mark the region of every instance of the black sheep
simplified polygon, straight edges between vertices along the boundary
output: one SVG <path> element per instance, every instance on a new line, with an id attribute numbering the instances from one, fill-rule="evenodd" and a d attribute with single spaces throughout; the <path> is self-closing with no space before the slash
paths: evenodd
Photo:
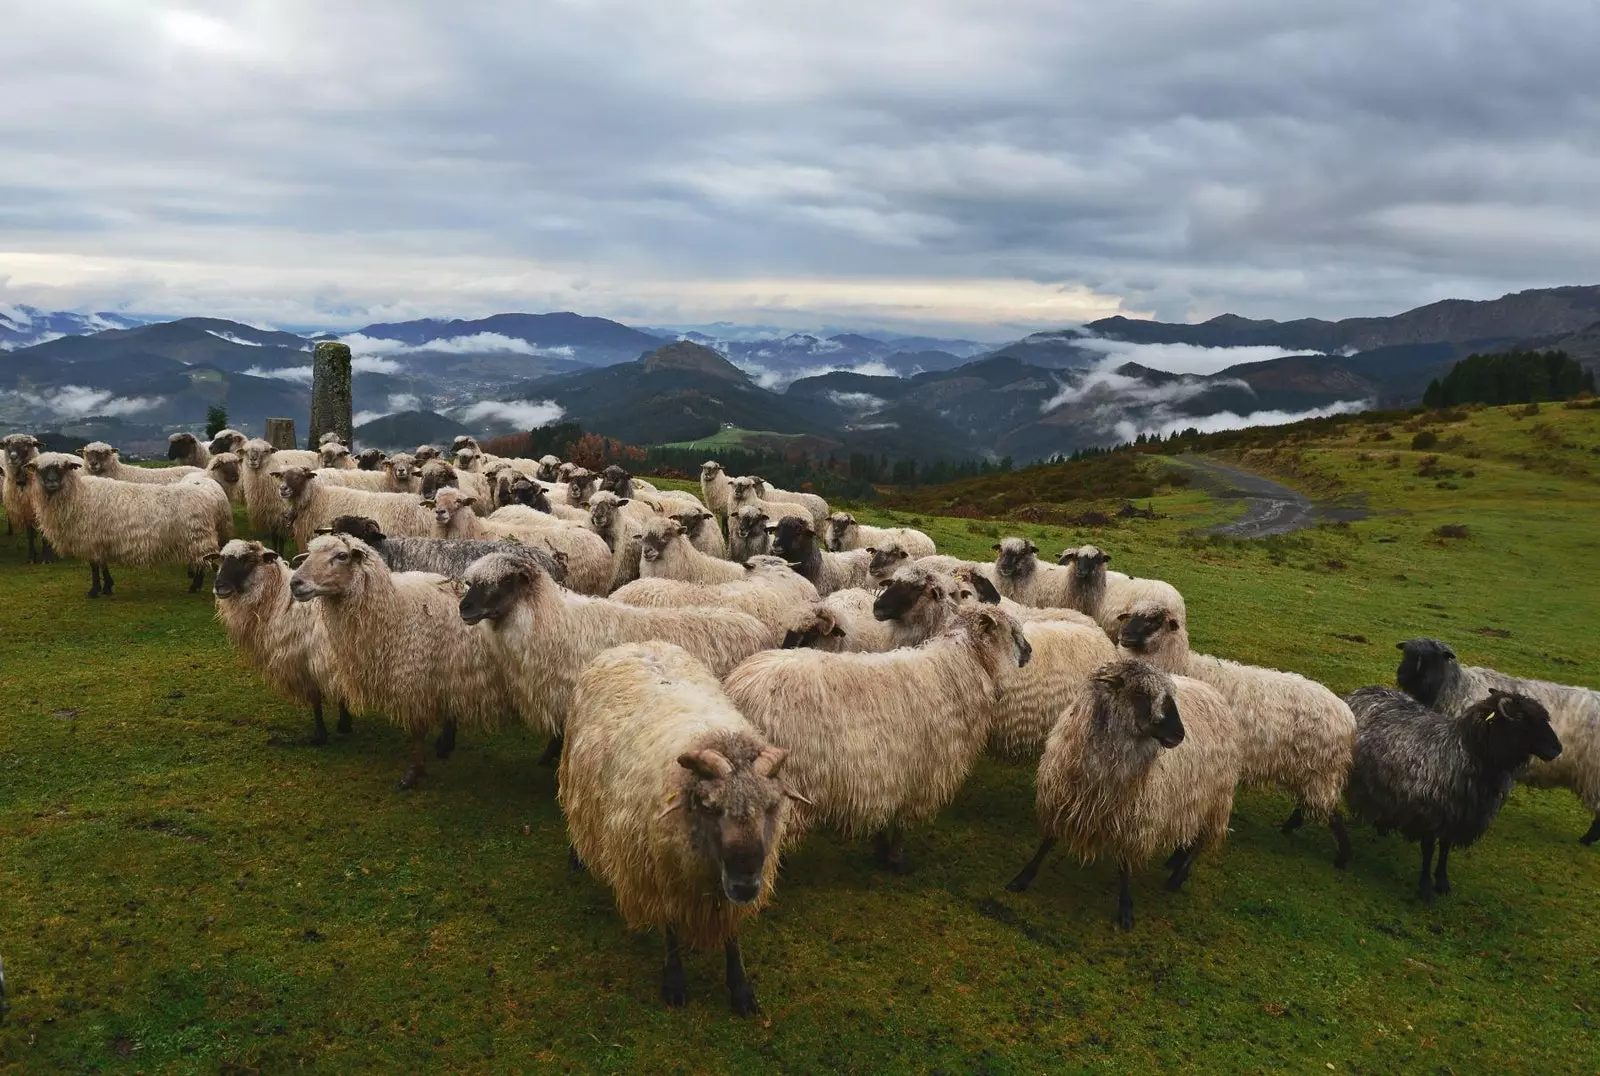
<path id="1" fill-rule="evenodd" d="M 1409 840 L 1421 841 L 1422 860 L 1417 892 L 1423 901 L 1450 891 L 1446 865 L 1450 848 L 1468 846 L 1485 832 L 1508 796 L 1515 772 L 1533 755 L 1547 761 L 1557 757 L 1562 749 L 1544 706 L 1530 697 L 1495 691 L 1456 717 L 1445 716 L 1400 691 L 1384 687 L 1366 687 L 1346 697 L 1359 725 L 1353 762 L 1345 797 L 1354 813 L 1372 823 L 1381 835 L 1394 828 Z M 1430 868 L 1436 840 L 1439 846 L 1437 868 L 1430 885 Z"/>

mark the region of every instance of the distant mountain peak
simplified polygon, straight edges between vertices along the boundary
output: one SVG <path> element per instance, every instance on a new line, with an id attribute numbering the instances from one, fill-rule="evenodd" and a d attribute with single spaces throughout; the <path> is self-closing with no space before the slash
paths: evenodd
<path id="1" fill-rule="evenodd" d="M 662 370 L 675 369 L 687 370 L 732 381 L 744 382 L 749 380 L 745 374 L 714 349 L 684 339 L 667 345 L 645 355 L 640 361 L 646 374 Z"/>

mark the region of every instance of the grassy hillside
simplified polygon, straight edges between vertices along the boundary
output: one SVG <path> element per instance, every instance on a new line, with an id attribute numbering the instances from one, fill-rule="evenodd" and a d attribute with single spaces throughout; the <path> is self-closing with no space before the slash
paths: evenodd
<path id="1" fill-rule="evenodd" d="M 0 540 L 0 599 L 9 631 L 0 677 L 6 715 L 0 758 L 0 930 L 13 1011 L 0 1028 L 0 1068 L 34 1071 L 216 1070 L 221 1067 L 471 1071 L 1037 1071 L 1094 1070 L 1553 1072 L 1600 1068 L 1599 850 L 1577 845 L 1590 819 L 1568 792 L 1517 790 L 1490 835 L 1455 861 L 1455 893 L 1425 907 L 1414 898 L 1415 847 L 1356 827 L 1353 867 L 1334 872 L 1325 828 L 1278 834 L 1289 801 L 1272 791 L 1241 794 L 1227 847 L 1202 857 L 1183 894 L 1164 893 L 1156 866 L 1136 877 L 1139 924 L 1130 935 L 1114 929 L 1115 868 L 1051 860 L 1027 895 L 1002 889 L 1035 846 L 1030 771 L 984 761 L 948 812 L 907 841 L 918 872 L 891 878 L 868 867 L 868 847 L 819 832 L 787 863 L 775 906 L 745 931 L 745 956 L 766 1015 L 746 1023 L 727 1014 L 717 953 L 689 960 L 690 1008 L 668 1013 L 657 1003 L 658 939 L 624 934 L 601 884 L 568 871 L 553 772 L 535 765 L 544 743 L 521 733 L 465 743 L 417 792 L 396 793 L 401 737 L 374 718 L 324 750 L 293 746 L 308 718 L 267 694 L 230 652 L 205 600 L 184 595 L 178 570 L 120 572 L 114 601 L 85 602 L 82 566 L 28 567 L 18 537 Z M 1048 552 L 1090 540 L 1114 552 L 1114 568 L 1168 578 L 1186 593 L 1196 648 L 1304 672 L 1341 691 L 1392 678 L 1399 638 L 1436 633 L 1472 662 L 1599 687 L 1600 411 L 1546 407 L 1537 415 L 1492 408 L 1424 429 L 1350 422 L 1322 440 L 1232 454 L 1318 497 L 1365 501 L 1370 519 L 1247 544 L 1196 533 L 1240 511 L 1193 488 L 1158 490 L 1150 503 L 1167 518 L 1089 529 L 891 513 L 934 534 L 943 550 L 981 557 L 1002 533 L 1028 533 Z M 1439 439 L 1429 451 L 1408 447 L 1424 431 Z"/>

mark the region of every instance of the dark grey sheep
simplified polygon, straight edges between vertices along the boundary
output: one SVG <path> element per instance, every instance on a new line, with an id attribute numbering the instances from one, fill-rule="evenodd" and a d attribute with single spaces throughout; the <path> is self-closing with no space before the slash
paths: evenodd
<path id="1" fill-rule="evenodd" d="M 323 533 L 343 533 L 359 539 L 374 549 L 392 572 L 409 571 L 429 572 L 460 580 L 470 565 L 488 553 L 505 553 L 532 560 L 557 582 L 563 582 L 567 573 L 564 555 L 506 540 L 410 537 L 389 537 L 382 533 L 377 522 L 369 517 L 347 515 L 335 518 Z"/>

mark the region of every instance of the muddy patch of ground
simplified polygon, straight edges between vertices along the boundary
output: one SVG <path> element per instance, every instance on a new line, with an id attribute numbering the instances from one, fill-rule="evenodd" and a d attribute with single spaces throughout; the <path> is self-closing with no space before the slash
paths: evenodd
<path id="1" fill-rule="evenodd" d="M 1329 521 L 1365 519 L 1368 511 L 1358 506 L 1315 503 L 1304 494 L 1265 476 L 1202 455 L 1184 454 L 1176 459 L 1194 471 L 1197 484 L 1221 499 L 1239 499 L 1246 502 L 1245 514 L 1235 521 L 1213 527 L 1207 532 L 1243 539 L 1259 538 L 1289 533 Z"/>

